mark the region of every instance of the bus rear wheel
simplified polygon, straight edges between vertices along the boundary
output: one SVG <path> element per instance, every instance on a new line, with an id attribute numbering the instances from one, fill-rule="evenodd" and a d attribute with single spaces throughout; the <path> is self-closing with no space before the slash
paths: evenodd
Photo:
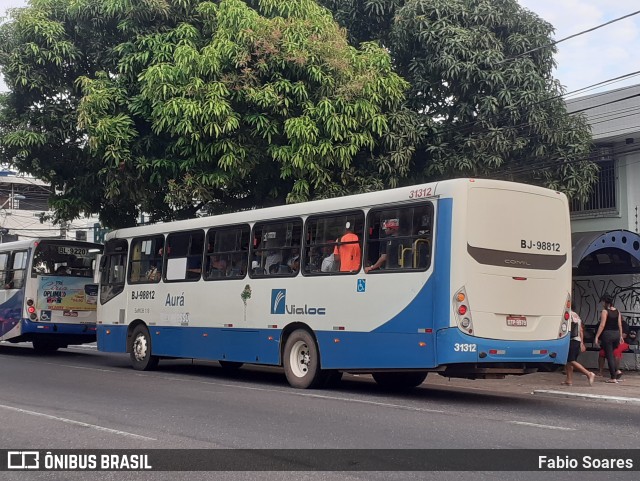
<path id="1" fill-rule="evenodd" d="M 148 329 L 143 325 L 139 325 L 134 328 L 131 338 L 130 349 L 130 358 L 132 366 L 134 369 L 143 371 L 156 369 L 159 361 L 159 356 L 152 355 L 150 335 Z"/>
<path id="2" fill-rule="evenodd" d="M 284 350 L 284 368 L 286 377 L 290 385 L 295 388 L 303 389 L 316 387 L 322 382 L 323 378 L 319 360 L 319 353 L 313 337 L 307 330 L 299 329 L 292 332 L 287 339 Z"/>
<path id="3" fill-rule="evenodd" d="M 428 373 L 419 371 L 413 372 L 381 372 L 373 373 L 372 376 L 378 385 L 385 389 L 394 390 L 405 390 L 417 387 L 418 386 L 423 383 L 426 378 Z"/>

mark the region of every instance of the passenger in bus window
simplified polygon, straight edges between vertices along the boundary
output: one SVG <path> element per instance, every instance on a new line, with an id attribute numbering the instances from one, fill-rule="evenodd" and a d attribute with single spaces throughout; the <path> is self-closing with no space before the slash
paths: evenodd
<path id="1" fill-rule="evenodd" d="M 299 248 L 295 247 L 293 247 L 288 258 L 286 263 L 291 272 L 297 272 L 299 269 L 300 259 L 300 255 Z M 297 263 L 297 268 L 295 267 L 296 265 Z"/>
<path id="2" fill-rule="evenodd" d="M 333 252 L 334 258 L 340 265 L 339 272 L 356 272 L 360 270 L 361 260 L 361 251 L 358 237 L 354 232 L 351 222 L 347 222 L 345 225 L 345 232 L 336 245 Z"/>
<path id="3" fill-rule="evenodd" d="M 213 255 L 210 259 L 210 265 L 208 273 L 209 277 L 221 277 L 226 275 L 227 267 L 227 262 L 218 255 Z"/>
<path id="4" fill-rule="evenodd" d="M 160 277 L 160 273 L 157 267 L 154 263 L 146 273 L 145 276 L 148 281 L 155 282 L 159 281 Z"/>
<path id="5" fill-rule="evenodd" d="M 305 266 L 305 272 L 316 272 L 320 271 L 322 261 L 322 257 L 320 253 L 318 248 L 314 246 L 310 248 L 308 260 Z"/>
<path id="6" fill-rule="evenodd" d="M 68 275 L 69 271 L 67 267 L 68 266 L 62 265 L 56 269 L 55 274 L 58 276 L 64 276 Z"/>
<path id="7" fill-rule="evenodd" d="M 368 267 L 365 267 L 365 273 L 382 268 L 382 266 L 388 269 L 399 268 L 398 250 L 401 243 L 397 238 L 400 226 L 398 218 L 384 220 L 382 225 L 385 235 L 388 239 L 380 243 L 380 255 L 377 261 L 372 265 Z"/>
<path id="8" fill-rule="evenodd" d="M 266 256 L 264 267 L 267 272 L 272 273 L 272 266 L 278 266 L 283 262 L 282 256 L 282 252 L 279 250 L 270 249 L 272 250 L 262 252 L 262 256 Z"/>
<path id="9" fill-rule="evenodd" d="M 335 259 L 335 256 L 333 252 L 334 248 L 331 244 L 323 247 L 323 257 L 321 265 L 321 272 L 336 272 L 339 266 Z"/>

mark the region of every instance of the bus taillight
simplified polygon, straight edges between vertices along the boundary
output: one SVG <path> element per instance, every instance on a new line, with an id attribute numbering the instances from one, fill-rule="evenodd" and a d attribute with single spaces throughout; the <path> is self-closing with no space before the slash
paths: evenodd
<path id="1" fill-rule="evenodd" d="M 569 293 L 564 308 L 558 333 L 558 338 L 561 338 L 565 336 L 569 333 L 569 325 L 571 314 L 570 316 L 571 302 L 571 296 Z"/>
<path id="2" fill-rule="evenodd" d="M 27 309 L 28 313 L 31 314 L 35 314 L 36 310 L 35 307 L 31 306 L 30 305 Z"/>
<path id="3" fill-rule="evenodd" d="M 27 306 L 33 306 L 34 304 L 34 303 L 33 299 L 29 298 L 26 302 Z"/>
<path id="4" fill-rule="evenodd" d="M 457 291 L 453 298 L 455 311 L 457 318 L 459 328 L 469 334 L 472 334 L 473 330 L 472 317 L 471 315 L 469 302 L 464 287 Z"/>

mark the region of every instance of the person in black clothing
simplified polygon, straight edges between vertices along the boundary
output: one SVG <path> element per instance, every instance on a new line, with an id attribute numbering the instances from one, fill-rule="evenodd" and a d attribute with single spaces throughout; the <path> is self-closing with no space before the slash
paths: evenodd
<path id="1" fill-rule="evenodd" d="M 610 379 L 605 382 L 610 383 L 617 383 L 619 378 L 622 376 L 622 371 L 616 369 L 614 351 L 620 343 L 624 342 L 623 335 L 621 315 L 619 311 L 613 306 L 613 297 L 608 294 L 604 294 L 601 299 L 604 305 L 604 309 L 602 310 L 600 323 L 594 340 L 595 344 L 600 344 L 600 339 L 602 335 L 602 344 L 607 360 L 610 373 Z"/>
<path id="2" fill-rule="evenodd" d="M 382 227 L 386 236 L 386 240 L 380 243 L 380 255 L 377 261 L 372 265 L 365 268 L 365 273 L 369 273 L 371 271 L 384 268 L 389 269 L 394 269 L 399 267 L 399 246 L 401 245 L 401 241 L 397 239 L 399 232 L 399 219 L 389 219 L 383 222 Z"/>

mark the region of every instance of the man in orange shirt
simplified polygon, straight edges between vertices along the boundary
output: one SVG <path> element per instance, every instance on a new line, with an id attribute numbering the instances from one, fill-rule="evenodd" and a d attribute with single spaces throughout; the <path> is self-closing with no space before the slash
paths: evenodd
<path id="1" fill-rule="evenodd" d="M 350 222 L 347 222 L 345 226 L 345 233 L 339 240 L 334 249 L 334 258 L 340 262 L 340 272 L 359 272 L 361 265 L 361 250 L 358 237 L 353 231 L 353 228 Z"/>

